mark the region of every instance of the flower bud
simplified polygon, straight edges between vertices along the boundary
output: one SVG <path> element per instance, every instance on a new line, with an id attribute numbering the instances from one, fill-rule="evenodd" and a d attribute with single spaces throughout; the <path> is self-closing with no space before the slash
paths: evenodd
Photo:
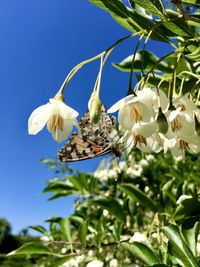
<path id="1" fill-rule="evenodd" d="M 97 92 L 98 91 L 93 91 L 90 98 L 88 103 L 88 107 L 89 111 L 90 119 L 92 122 L 97 123 L 100 117 L 101 102 L 99 98 L 99 96 Z"/>
<path id="2" fill-rule="evenodd" d="M 159 108 L 159 112 L 157 118 L 157 122 L 159 130 L 159 132 L 163 133 L 161 134 L 166 134 L 168 130 L 168 124 L 167 119 L 164 113 L 163 113 L 161 108 Z"/>

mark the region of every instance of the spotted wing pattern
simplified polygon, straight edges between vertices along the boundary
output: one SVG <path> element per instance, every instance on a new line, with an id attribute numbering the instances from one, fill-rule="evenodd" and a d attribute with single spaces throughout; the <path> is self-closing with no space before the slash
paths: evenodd
<path id="1" fill-rule="evenodd" d="M 74 133 L 64 147 L 60 150 L 58 154 L 58 158 L 63 162 L 79 161 L 82 160 L 92 158 L 106 154 L 112 151 L 113 146 L 117 143 L 118 138 L 118 134 L 115 128 L 115 120 L 106 113 L 104 106 L 102 106 L 101 111 L 99 122 L 95 124 L 91 122 L 89 117 L 89 113 L 87 111 L 81 119 L 79 124 L 80 128 L 80 134 Z"/>

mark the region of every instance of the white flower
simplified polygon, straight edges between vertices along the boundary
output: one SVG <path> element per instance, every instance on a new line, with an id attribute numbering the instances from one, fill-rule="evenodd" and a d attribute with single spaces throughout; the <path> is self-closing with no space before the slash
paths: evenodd
<path id="1" fill-rule="evenodd" d="M 80 263 L 84 260 L 85 256 L 83 253 L 82 255 L 78 256 L 75 258 L 73 258 L 69 260 L 65 263 L 61 266 L 63 267 L 77 267 L 79 266 L 79 262 Z"/>
<path id="2" fill-rule="evenodd" d="M 146 159 L 149 161 L 153 161 L 155 159 L 154 155 L 150 154 L 148 155 L 146 155 Z"/>
<path id="3" fill-rule="evenodd" d="M 104 263 L 103 265 L 103 262 L 96 259 L 88 263 L 86 267 L 103 267 Z"/>
<path id="4" fill-rule="evenodd" d="M 150 89 L 144 89 L 145 93 L 139 92 L 138 96 L 130 95 L 120 100 L 109 109 L 107 113 L 111 113 L 119 110 L 118 116 L 118 120 L 120 129 L 125 131 L 124 135 L 121 139 L 121 143 L 123 143 L 127 154 L 129 154 L 134 146 L 140 148 L 141 144 L 146 144 L 146 138 L 151 137 L 157 129 L 156 118 L 156 114 L 153 107 L 155 106 L 151 96 L 153 95 L 158 96 Z M 150 98 L 152 101 L 151 103 Z"/>
<path id="5" fill-rule="evenodd" d="M 142 168 L 140 167 L 136 168 L 138 169 L 130 167 L 129 167 L 126 172 L 126 174 L 132 178 L 139 177 L 140 176 L 142 172 Z"/>
<path id="6" fill-rule="evenodd" d="M 112 267 L 118 267 L 118 260 L 117 259 L 113 259 L 109 262 L 109 266 Z"/>
<path id="7" fill-rule="evenodd" d="M 40 240 L 45 243 L 46 242 L 52 241 L 53 240 L 49 237 L 47 236 L 43 236 L 39 238 L 41 239 Z"/>
<path id="8" fill-rule="evenodd" d="M 169 139 L 174 138 L 174 137 L 183 139 L 185 141 L 193 135 L 194 135 L 195 131 L 195 122 L 192 116 L 188 112 L 184 111 L 181 110 L 181 107 L 178 107 L 176 110 L 170 111 L 166 113 L 166 117 L 168 118 L 169 123 L 169 127 L 168 131 L 165 136 Z"/>
<path id="9" fill-rule="evenodd" d="M 78 267 L 78 264 L 75 259 L 70 259 L 70 260 L 63 264 L 62 267 Z"/>
<path id="10" fill-rule="evenodd" d="M 158 111 L 159 107 L 159 97 L 158 99 L 157 89 L 154 87 L 150 88 L 145 88 L 142 90 L 138 92 L 138 98 L 140 98 L 143 103 L 145 103 L 150 106 L 156 111 Z M 164 112 L 165 111 L 166 111 L 168 107 L 169 103 L 168 99 L 166 95 L 162 90 L 158 90 L 159 91 L 160 99 L 160 106 Z"/>
<path id="11" fill-rule="evenodd" d="M 104 169 L 100 170 L 102 169 L 99 170 L 97 169 L 94 174 L 94 177 L 102 181 L 107 181 L 108 180 L 108 176 L 109 170 L 108 169 Z"/>
<path id="12" fill-rule="evenodd" d="M 104 209 L 103 212 L 103 216 L 106 217 L 109 215 L 109 211 L 106 209 Z"/>
<path id="13" fill-rule="evenodd" d="M 43 129 L 46 124 L 48 129 L 52 134 L 53 139 L 60 143 L 66 139 L 72 130 L 74 124 L 78 129 L 79 127 L 76 118 L 78 116 L 78 112 L 68 106 L 64 103 L 63 98 L 61 95 L 57 95 L 54 99 L 50 99 L 48 103 L 39 107 L 33 111 L 29 118 L 28 123 L 28 130 L 29 134 L 35 135 L 36 134 Z"/>
<path id="14" fill-rule="evenodd" d="M 89 250 L 88 253 L 88 257 L 94 257 L 94 250 Z"/>
<path id="15" fill-rule="evenodd" d="M 139 163 L 142 167 L 148 166 L 149 163 L 148 162 L 146 159 L 141 159 Z"/>
<path id="16" fill-rule="evenodd" d="M 127 169 L 127 165 L 126 161 L 120 161 L 119 163 L 119 167 L 121 171 L 126 171 Z"/>
<path id="17" fill-rule="evenodd" d="M 134 234 L 129 241 L 130 243 L 137 242 L 144 243 L 148 244 L 149 242 L 146 236 L 143 234 L 139 232 L 135 232 Z"/>
<path id="18" fill-rule="evenodd" d="M 180 108 L 181 108 L 181 111 L 185 111 L 189 113 L 191 114 L 189 115 L 193 115 L 193 113 L 196 109 L 196 107 L 194 103 L 188 98 L 188 94 L 186 94 L 180 97 L 175 98 L 173 102 L 173 105 L 177 108 L 175 109 Z"/>
<path id="19" fill-rule="evenodd" d="M 112 179 L 116 179 L 118 177 L 118 173 L 117 170 L 113 169 L 111 169 L 110 171 L 109 169 L 108 176 L 108 177 Z"/>

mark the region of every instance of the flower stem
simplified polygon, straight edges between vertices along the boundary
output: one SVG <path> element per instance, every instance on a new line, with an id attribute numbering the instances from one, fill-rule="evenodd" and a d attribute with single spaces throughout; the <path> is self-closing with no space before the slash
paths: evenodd
<path id="1" fill-rule="evenodd" d="M 90 58 L 86 60 L 81 62 L 74 67 L 69 73 L 65 79 L 59 90 L 57 94 L 63 94 L 65 87 L 72 78 L 84 65 L 93 61 L 107 54 L 111 54 L 109 53 L 119 44 L 128 39 L 141 34 L 145 31 L 140 31 L 135 33 L 134 33 L 130 35 L 124 37 L 118 40 L 112 45 L 109 48 L 95 56 Z"/>

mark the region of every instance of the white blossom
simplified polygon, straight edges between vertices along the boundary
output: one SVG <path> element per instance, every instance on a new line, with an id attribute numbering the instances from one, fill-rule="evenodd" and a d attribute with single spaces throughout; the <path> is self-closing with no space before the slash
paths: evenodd
<path id="1" fill-rule="evenodd" d="M 86 267 L 103 267 L 104 263 L 103 262 L 96 259 L 88 263 Z"/>
<path id="2" fill-rule="evenodd" d="M 118 264 L 118 260 L 114 258 L 115 259 L 112 259 L 109 263 L 109 267 L 118 267 L 119 265 Z"/>
<path id="3" fill-rule="evenodd" d="M 63 141 L 68 137 L 72 130 L 74 124 L 78 129 L 79 127 L 77 120 L 78 112 L 73 109 L 65 104 L 61 95 L 60 95 L 52 99 L 50 99 L 48 103 L 37 108 L 32 112 L 28 120 L 28 130 L 29 134 L 34 135 L 41 131 L 47 123 L 47 126 L 48 129 L 52 134 L 53 139 L 59 143 Z"/>
<path id="4" fill-rule="evenodd" d="M 129 241 L 131 243 L 135 242 L 139 242 L 148 244 L 149 242 L 146 236 L 143 234 L 139 232 L 135 232 L 134 234 Z"/>

